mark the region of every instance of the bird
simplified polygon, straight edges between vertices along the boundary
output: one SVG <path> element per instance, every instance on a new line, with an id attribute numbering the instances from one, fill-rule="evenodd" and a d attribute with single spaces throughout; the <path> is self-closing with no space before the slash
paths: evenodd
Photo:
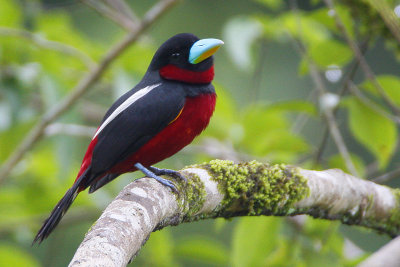
<path id="1" fill-rule="evenodd" d="M 175 184 L 159 175 L 167 175 L 184 179 L 177 171 L 157 168 L 153 165 L 173 155 L 192 142 L 208 125 L 216 104 L 216 93 L 212 81 L 214 77 L 214 63 L 213 54 L 225 43 L 221 40 L 212 38 L 200 39 L 192 33 L 180 33 L 166 40 L 156 51 L 142 80 L 132 89 L 123 95 L 110 107 L 96 131 L 86 151 L 79 171 L 73 184 L 54 208 L 34 238 L 33 243 L 40 243 L 49 236 L 58 224 L 79 193 L 88 188 L 91 194 L 123 173 L 133 172 L 138 170 L 176 192 Z"/>

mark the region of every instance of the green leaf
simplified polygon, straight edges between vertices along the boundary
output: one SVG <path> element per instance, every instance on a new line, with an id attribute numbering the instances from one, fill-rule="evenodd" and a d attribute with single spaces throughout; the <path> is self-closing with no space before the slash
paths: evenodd
<path id="1" fill-rule="evenodd" d="M 306 45 L 311 44 L 315 42 L 319 42 L 330 39 L 331 35 L 328 29 L 324 25 L 320 23 L 316 20 L 306 16 L 301 12 L 297 12 L 295 15 L 292 11 L 281 14 L 279 17 L 272 18 L 265 15 L 256 17 L 261 23 L 264 29 L 264 33 L 267 37 L 272 38 L 278 41 L 289 41 L 290 37 L 302 40 Z"/>
<path id="2" fill-rule="evenodd" d="M 175 251 L 176 255 L 203 262 L 209 264 L 221 266 L 221 265 L 225 266 L 228 265 L 228 258 L 229 260 L 228 252 L 226 248 L 222 243 L 217 240 L 211 239 L 204 236 L 191 236 L 184 240 L 180 240 L 177 244 Z"/>
<path id="3" fill-rule="evenodd" d="M 317 9 L 316 9 L 310 13 L 309 18 L 319 22 L 329 29 L 331 31 L 335 33 L 342 34 L 336 25 L 334 17 L 332 15 L 331 16 L 328 8 L 319 8 Z M 345 27 L 348 33 L 349 32 L 352 37 L 354 36 L 354 30 L 353 19 L 350 13 L 350 10 L 346 7 L 337 5 L 336 10 L 340 16 L 341 20 L 345 26 Z"/>
<path id="4" fill-rule="evenodd" d="M 279 232 L 281 225 L 281 219 L 274 217 L 265 217 L 245 217 L 241 218 L 235 228 L 233 235 L 231 257 L 231 265 L 240 267 L 251 266 L 265 266 L 266 262 L 265 261 L 268 256 L 273 252 L 277 245 L 279 240 Z"/>
<path id="5" fill-rule="evenodd" d="M 397 138 L 397 131 L 395 123 L 386 117 L 378 113 L 355 98 L 352 97 L 345 100 L 345 104 L 349 111 L 349 126 L 354 137 L 368 149 L 377 158 L 380 168 L 384 168 L 389 162 L 396 146 Z"/>
<path id="6" fill-rule="evenodd" d="M 33 256 L 17 247 L 13 246 L 4 243 L 0 243 L 0 266 L 13 266 L 28 267 L 32 267 L 41 266 Z"/>
<path id="7" fill-rule="evenodd" d="M 9 26 L 7 27 L 17 26 L 20 22 L 21 13 L 16 2 L 17 1 L 8 0 L 6 1 L 0 1 L 0 25 L 3 26 Z"/>
<path id="8" fill-rule="evenodd" d="M 286 117 L 286 113 L 282 108 L 271 106 L 254 105 L 256 106 L 249 107 L 243 117 L 242 124 L 245 134 L 243 141 L 240 144 L 252 154 L 262 156 L 268 156 L 272 162 L 292 161 L 299 153 L 307 151 L 308 146 L 301 136 L 291 133 L 290 128 L 290 122 Z"/>
<path id="9" fill-rule="evenodd" d="M 388 96 L 394 103 L 400 107 L 400 80 L 398 77 L 391 75 L 380 75 L 376 77 L 376 78 L 379 83 L 382 87 Z M 368 91 L 376 96 L 380 96 L 377 90 L 373 84 L 369 81 L 367 81 L 362 84 L 362 87 Z"/>
<path id="10" fill-rule="evenodd" d="M 328 40 L 324 40 L 320 42 L 315 42 L 311 43 L 309 49 L 309 53 L 314 62 L 319 66 L 323 68 L 326 68 L 331 65 L 343 66 L 349 62 L 353 58 L 353 54 L 350 48 L 342 43 L 332 39 Z"/>
<path id="11" fill-rule="evenodd" d="M 298 38 L 304 42 L 308 45 L 314 43 L 318 43 L 330 39 L 331 35 L 328 29 L 322 24 L 315 20 L 304 15 L 301 11 L 296 14 L 292 12 L 288 12 L 287 14 L 281 16 L 283 24 L 282 26 L 286 28 L 286 29 L 293 37 Z"/>

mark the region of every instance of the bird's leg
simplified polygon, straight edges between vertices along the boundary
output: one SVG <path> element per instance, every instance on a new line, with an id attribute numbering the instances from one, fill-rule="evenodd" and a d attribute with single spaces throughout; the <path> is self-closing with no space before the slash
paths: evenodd
<path id="1" fill-rule="evenodd" d="M 178 191 L 173 183 L 168 180 L 162 178 L 156 175 L 163 175 L 158 173 L 156 170 L 157 174 L 154 172 L 152 171 L 154 170 L 149 168 L 154 168 L 154 167 L 147 168 L 142 165 L 143 164 L 137 163 L 134 166 L 148 177 L 152 178 L 156 180 L 160 183 L 170 188 L 175 192 L 178 193 Z M 157 169 L 157 168 L 155 169 L 159 170 L 161 169 Z M 167 173 L 162 173 L 165 174 Z"/>
<path id="2" fill-rule="evenodd" d="M 185 181 L 183 182 L 187 182 L 186 178 L 179 172 L 174 170 L 168 169 L 161 169 L 156 167 L 150 166 L 147 168 L 152 171 L 155 174 L 159 176 L 160 175 L 166 175 Z"/>

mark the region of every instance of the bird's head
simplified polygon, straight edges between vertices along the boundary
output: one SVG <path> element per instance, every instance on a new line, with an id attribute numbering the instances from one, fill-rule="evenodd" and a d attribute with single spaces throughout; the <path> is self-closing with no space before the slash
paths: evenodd
<path id="1" fill-rule="evenodd" d="M 155 54 L 149 68 L 150 71 L 158 71 L 161 77 L 165 79 L 181 81 L 191 83 L 202 83 L 211 82 L 213 75 L 213 59 L 212 55 L 223 45 L 223 41 L 216 39 L 200 39 L 194 35 L 189 33 L 181 33 L 172 37 L 162 44 Z"/>

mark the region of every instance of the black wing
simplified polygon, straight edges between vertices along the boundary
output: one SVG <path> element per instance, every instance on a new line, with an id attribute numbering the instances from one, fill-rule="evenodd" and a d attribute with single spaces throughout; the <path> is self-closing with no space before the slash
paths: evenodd
<path id="1" fill-rule="evenodd" d="M 122 161 L 128 156 L 134 153 L 144 144 L 168 125 L 173 120 L 178 116 L 185 103 L 185 96 L 183 88 L 174 84 L 167 83 L 158 86 L 131 104 L 105 126 L 97 136 L 98 140 L 93 152 L 91 165 L 93 174 L 102 174 L 118 163 Z M 110 116 L 112 112 L 107 112 L 106 116 L 102 123 Z M 118 108 L 113 105 L 111 109 L 115 110 Z M 121 105 L 123 101 L 117 100 Z M 129 98 L 124 95 L 125 100 Z"/>

